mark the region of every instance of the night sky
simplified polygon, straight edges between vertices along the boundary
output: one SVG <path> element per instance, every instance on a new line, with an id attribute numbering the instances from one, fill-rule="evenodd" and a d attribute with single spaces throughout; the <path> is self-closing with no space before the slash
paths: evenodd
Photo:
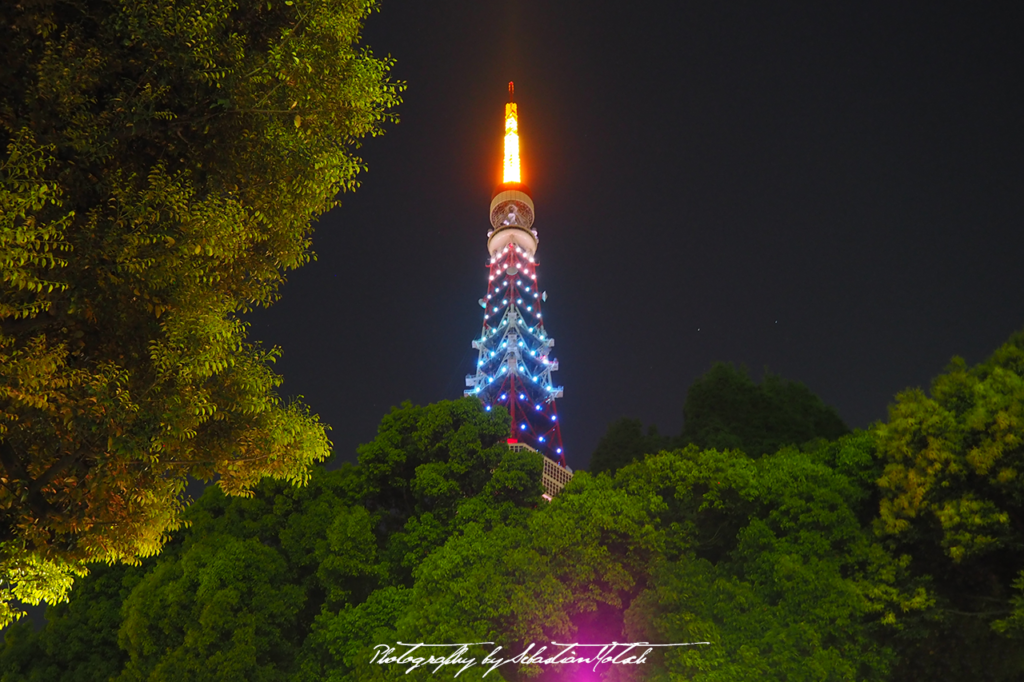
<path id="1" fill-rule="evenodd" d="M 291 274 L 280 303 L 251 317 L 253 338 L 283 347 L 284 395 L 300 395 L 330 426 L 338 460 L 354 460 L 356 444 L 372 439 L 381 416 L 405 399 L 422 404 L 460 396 L 477 357 L 469 343 L 480 331 L 489 200 L 499 178 L 503 114 L 509 79 L 517 84 L 524 172 L 537 207 L 539 284 L 550 295 L 543 312 L 561 367 L 554 379 L 566 389 L 559 408 L 568 465 L 583 469 L 610 421 L 629 415 L 677 435 L 687 387 L 717 360 L 745 364 L 757 380 L 765 369 L 805 383 L 855 428 L 882 418 L 898 390 L 928 384 L 954 354 L 978 363 L 1024 323 L 1024 4 L 939 6 L 935 3 L 750 3 L 469 1 L 385 2 L 364 33 L 375 54 L 397 58 L 394 76 L 409 83 L 398 123 L 359 152 L 370 167 L 359 190 L 318 223 L 313 244 L 319 260 Z"/>

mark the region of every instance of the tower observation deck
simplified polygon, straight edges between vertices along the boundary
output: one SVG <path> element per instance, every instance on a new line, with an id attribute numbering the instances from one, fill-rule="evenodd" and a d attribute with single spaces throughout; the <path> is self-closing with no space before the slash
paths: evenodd
<path id="1" fill-rule="evenodd" d="M 486 295 L 478 301 L 484 310 L 482 332 L 471 344 L 478 352 L 476 373 L 467 376 L 465 395 L 478 397 L 488 410 L 497 405 L 505 406 L 511 415 L 510 446 L 526 446 L 541 453 L 571 475 L 566 466 L 555 400 L 563 396 L 563 388 L 553 383 L 552 373 L 558 369 L 558 361 L 551 355 L 555 342 L 546 331 L 542 311 L 547 294 L 539 289 L 537 251 L 539 239 L 534 224 L 534 204 L 528 188 L 522 181 L 519 150 L 518 113 L 510 82 L 510 100 L 506 105 L 503 171 L 502 182 L 496 189 L 490 204 L 490 230 L 487 234 L 488 262 L 488 287 Z"/>

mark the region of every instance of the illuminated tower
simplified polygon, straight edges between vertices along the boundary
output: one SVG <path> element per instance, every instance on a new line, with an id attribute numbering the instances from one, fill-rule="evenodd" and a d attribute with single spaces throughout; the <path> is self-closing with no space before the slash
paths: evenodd
<path id="1" fill-rule="evenodd" d="M 539 290 L 536 257 L 539 236 L 534 228 L 534 205 L 529 190 L 522 182 L 519 153 L 518 115 L 511 82 L 509 83 L 510 102 L 506 104 L 503 175 L 490 204 L 491 229 L 488 233 L 489 273 L 487 294 L 479 303 L 484 308 L 482 333 L 471 345 L 479 351 L 476 373 L 466 376 L 466 395 L 479 397 L 489 411 L 494 405 L 505 405 L 511 416 L 510 445 L 527 444 L 567 471 L 561 473 L 545 462 L 545 478 L 566 479 L 570 471 L 566 469 L 555 400 L 562 397 L 562 387 L 553 385 L 552 372 L 558 369 L 558 361 L 550 355 L 555 342 L 546 332 L 542 315 L 542 303 L 548 296 Z"/>

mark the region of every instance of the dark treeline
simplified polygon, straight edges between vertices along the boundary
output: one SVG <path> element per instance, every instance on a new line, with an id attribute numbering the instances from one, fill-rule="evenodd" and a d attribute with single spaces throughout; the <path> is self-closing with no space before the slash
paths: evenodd
<path id="1" fill-rule="evenodd" d="M 683 409 L 684 429 L 678 437 L 660 436 L 653 425 L 644 434 L 643 425 L 638 420 L 625 417 L 612 424 L 591 458 L 592 473 L 613 472 L 646 454 L 685 447 L 690 444 L 717 450 L 738 449 L 753 457 L 772 453 L 784 446 L 808 444 L 817 439 L 834 440 L 850 432 L 833 408 L 826 405 L 804 385 L 766 372 L 761 385 L 754 383 L 746 372 L 726 363 L 717 363 L 689 388 Z"/>
<path id="2" fill-rule="evenodd" d="M 506 450 L 507 414 L 484 412 L 475 399 L 396 408 L 382 421 L 376 439 L 360 448 L 358 464 L 317 471 L 306 487 L 267 480 L 248 498 L 228 497 L 213 486 L 187 511 L 188 528 L 177 532 L 161 555 L 138 566 L 98 565 L 75 585 L 68 603 L 49 607 L 47 626 L 36 633 L 26 620 L 10 628 L 0 660 L 0 681 L 327 680 L 452 679 L 458 668 L 414 671 L 371 663 L 375 644 L 493 641 L 516 654 L 530 642 L 573 641 L 712 642 L 652 654 L 643 666 L 599 668 L 614 680 L 1024 680 L 1024 489 L 1020 477 L 1024 445 L 1024 334 L 1018 334 L 976 368 L 955 359 L 926 392 L 912 389 L 898 395 L 885 422 L 851 433 L 832 410 L 800 384 L 769 376 L 758 385 L 729 365 L 716 365 L 687 393 L 684 432 L 669 438 L 628 419 L 613 423 L 594 456 L 594 472 L 580 472 L 551 504 L 541 500 L 539 455 Z M 574 679 L 575 665 L 534 669 L 509 664 L 486 679 Z M 458 677 L 478 680 L 486 668 L 476 665 Z"/>

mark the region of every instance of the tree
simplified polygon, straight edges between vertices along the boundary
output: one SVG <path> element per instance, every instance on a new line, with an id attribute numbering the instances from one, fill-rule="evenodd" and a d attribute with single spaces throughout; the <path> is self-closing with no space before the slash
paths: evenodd
<path id="1" fill-rule="evenodd" d="M 126 653 L 118 647 L 117 636 L 121 621 L 121 606 L 149 566 L 110 565 L 95 566 L 70 594 L 68 602 L 47 607 L 47 623 L 43 630 L 33 633 L 33 624 L 26 618 L 6 630 L 7 644 L 0 656 L 0 679 L 4 682 L 107 682 L 120 672 L 126 661 Z"/>
<path id="2" fill-rule="evenodd" d="M 645 454 L 652 454 L 664 449 L 671 449 L 673 439 L 659 435 L 655 427 L 649 427 L 648 432 L 644 435 L 642 423 L 638 420 L 629 418 L 621 418 L 609 426 L 608 430 L 599 442 L 590 460 L 590 471 L 595 474 L 607 471 L 613 473 L 633 461 L 642 459 Z"/>
<path id="3" fill-rule="evenodd" d="M 243 494 L 265 476 L 304 482 L 312 464 L 330 454 L 324 426 L 299 403 L 285 404 L 274 393 L 281 380 L 269 367 L 278 352 L 247 342 L 242 313 L 273 301 L 286 272 L 310 260 L 310 221 L 334 205 L 337 192 L 355 189 L 362 162 L 352 153 L 363 137 L 380 134 L 402 87 L 387 80 L 391 63 L 358 46 L 361 22 L 375 7 L 373 0 L 298 0 L 286 2 L 140 0 L 43 1 L 5 4 L 0 12 L 0 144 L 7 152 L 0 165 L 0 576 L 0 625 L 18 615 L 11 599 L 59 601 L 88 561 L 129 561 L 155 553 L 180 523 L 185 476 L 213 479 L 228 493 Z"/>
<path id="4" fill-rule="evenodd" d="M 833 440 L 849 432 L 834 410 L 826 405 L 804 385 L 768 373 L 760 385 L 754 384 L 746 373 L 729 364 L 717 363 L 689 388 L 684 405 L 684 429 L 679 437 L 660 436 L 653 425 L 644 434 L 642 423 L 637 419 L 623 418 L 611 424 L 592 455 L 590 470 L 594 473 L 607 472 L 612 473 L 643 456 L 693 443 L 703 448 L 740 449 L 753 456 L 772 453 L 786 445 L 805 445 L 818 439 Z"/>
<path id="5" fill-rule="evenodd" d="M 847 433 L 848 429 L 833 408 L 827 406 L 804 385 L 767 373 L 760 385 L 754 384 L 745 371 L 736 369 L 732 364 L 717 363 L 689 388 L 683 410 L 684 416 L 683 441 L 705 448 L 740 449 L 754 457 L 772 453 L 786 445 L 799 445 L 818 439 L 833 440 Z"/>
<path id="6" fill-rule="evenodd" d="M 970 369 L 961 358 L 954 358 L 944 373 L 934 380 L 929 394 L 915 388 L 899 394 L 886 422 L 872 427 L 883 469 L 878 482 L 882 500 L 876 527 L 896 555 L 905 555 L 916 578 L 927 587 L 936 604 L 929 612 L 907 622 L 899 640 L 904 652 L 898 674 L 904 679 L 955 680 L 1018 680 L 1024 672 L 1024 499 L 1024 333 L 1017 333 L 986 361 Z"/>
<path id="7" fill-rule="evenodd" d="M 759 680 L 885 680 L 894 655 L 884 641 L 891 632 L 883 623 L 888 610 L 921 608 L 918 596 L 901 590 L 898 567 L 857 519 L 856 506 L 865 493 L 857 482 L 827 466 L 819 455 L 788 448 L 755 460 L 737 451 L 700 450 L 692 446 L 685 450 L 651 456 L 620 471 L 615 481 L 633 496 L 656 495 L 664 503 L 656 512 L 656 524 L 666 532 L 665 553 L 652 565 L 646 590 L 633 601 L 624 617 L 629 641 L 712 642 L 707 646 L 666 650 L 642 679 Z"/>
<path id="8" fill-rule="evenodd" d="M 191 526 L 156 559 L 123 597 L 114 631 L 121 650 L 121 664 L 113 675 L 119 680 L 288 680 L 295 673 L 299 651 L 319 610 L 362 600 L 376 587 L 376 540 L 368 512 L 352 502 L 358 488 L 351 466 L 332 472 L 316 469 L 307 485 L 301 487 L 281 481 L 263 481 L 249 498 L 229 497 L 213 486 L 185 514 Z M 73 663 L 63 672 L 73 675 L 77 667 Z M 62 627 L 60 617 L 46 629 Z"/>
<path id="9" fill-rule="evenodd" d="M 518 527 L 541 503 L 541 459 L 535 452 L 510 452 L 505 444 L 509 416 L 504 410 L 485 411 L 478 400 L 469 398 L 422 407 L 406 405 L 386 416 L 375 440 L 361 448 L 360 462 L 329 473 L 317 466 L 305 487 L 278 480 L 263 480 L 250 497 L 228 496 L 213 485 L 184 514 L 189 526 L 176 532 L 161 554 L 138 567 L 102 567 L 83 579 L 68 604 L 50 609 L 48 626 L 36 635 L 14 629 L 0 658 L 0 680 L 143 680 L 198 679 L 309 680 L 376 679 L 374 675 L 399 676 L 402 671 L 368 665 L 373 645 L 397 639 L 399 623 L 408 616 L 417 568 L 450 538 L 470 526 L 484 530 L 506 525 Z"/>
<path id="10" fill-rule="evenodd" d="M 635 679 L 884 680 L 895 655 L 883 640 L 894 631 L 887 623 L 891 610 L 921 609 L 920 595 L 906 590 L 901 569 L 858 518 L 858 509 L 866 494 L 861 480 L 863 436 L 851 436 L 855 442 L 839 444 L 830 455 L 788 448 L 756 460 L 738 451 L 702 450 L 695 447 L 652 455 L 619 470 L 614 477 L 580 474 L 550 503 L 521 518 L 487 526 L 470 517 L 414 569 L 415 581 L 390 636 L 401 641 L 460 642 L 495 641 L 511 653 L 553 641 L 608 642 L 612 641 L 713 642 L 710 646 L 655 654 Z M 510 665 L 500 669 L 504 679 L 564 679 L 573 669 L 517 669 Z M 826 458 L 840 459 L 853 476 L 834 470 Z M 603 672 L 623 680 L 625 667 Z M 475 680 L 483 670 L 473 669 L 462 676 Z"/>
<path id="11" fill-rule="evenodd" d="M 538 508 L 527 516 L 491 525 L 480 524 L 470 516 L 442 547 L 428 556 L 416 569 L 410 605 L 396 626 L 398 636 L 419 641 L 450 642 L 494 641 L 503 646 L 506 659 L 524 650 L 531 643 L 550 648 L 551 641 L 610 641 L 621 638 L 621 613 L 640 590 L 649 565 L 659 554 L 663 537 L 652 523 L 648 499 L 614 487 L 611 479 L 581 473 L 549 504 Z M 542 670 L 537 665 L 520 667 L 512 663 L 500 669 L 505 680 L 545 673 L 540 679 L 559 679 L 577 666 L 565 665 L 566 670 Z M 488 668 L 478 667 L 465 677 L 475 679 Z M 482 655 L 493 650 L 493 646 L 475 653 Z"/>
<path id="12" fill-rule="evenodd" d="M 185 512 L 191 526 L 178 532 L 162 554 L 138 568 L 113 567 L 87 577 L 68 605 L 52 609 L 50 623 L 39 636 L 15 628 L 0 656 L 0 680 L 98 679 L 323 680 L 451 679 L 452 668 L 439 673 L 371 663 L 375 644 L 495 641 L 509 654 L 554 640 L 708 642 L 712 645 L 657 653 L 639 670 L 613 669 L 603 679 L 794 680 L 1014 680 L 1020 676 L 1021 568 L 1003 548 L 977 541 L 955 562 L 941 533 L 963 542 L 961 523 L 934 506 L 968 498 L 1006 505 L 1011 527 L 1014 507 L 994 492 L 1007 477 L 963 481 L 936 467 L 934 460 L 968 463 L 988 451 L 998 467 L 1014 466 L 1024 341 L 1017 337 L 985 364 L 969 371 L 957 365 L 936 381 L 931 399 L 918 392 L 901 395 L 889 423 L 803 448 L 786 447 L 765 456 L 690 447 L 648 455 L 608 475 L 578 474 L 550 504 L 540 501 L 541 460 L 535 452 L 510 452 L 504 444 L 509 415 L 500 409 L 487 413 L 475 398 L 392 409 L 373 441 L 360 448 L 359 463 L 331 473 L 317 467 L 307 486 L 264 480 L 249 498 L 227 496 L 215 486 Z M 486 678 L 548 680 L 585 671 L 508 667 Z M 1013 547 L 1013 533 L 999 517 L 978 516 L 971 527 Z M 928 483 L 923 499 L 908 494 L 908 480 Z M 478 666 L 459 677 L 476 680 L 486 669 Z"/>
<path id="13" fill-rule="evenodd" d="M 365 509 L 373 515 L 378 545 L 377 589 L 364 599 L 326 606 L 316 619 L 304 649 L 299 681 L 339 680 L 417 679 L 400 669 L 370 665 L 374 645 L 414 636 L 418 642 L 432 633 L 406 623 L 423 605 L 413 605 L 415 587 L 422 582 L 421 566 L 456 537 L 510 527 L 520 528 L 542 502 L 542 460 L 538 453 L 509 451 L 506 442 L 510 415 L 500 407 L 488 413 L 475 397 L 423 406 L 404 404 L 383 418 L 374 441 L 360 447 L 357 469 L 362 486 L 360 498 Z M 496 557 L 494 550 L 475 559 L 481 567 L 485 566 L 484 556 Z M 499 576 L 492 574 L 495 591 L 503 588 Z M 462 624 L 466 632 L 474 626 Z"/>
<path id="14" fill-rule="evenodd" d="M 513 519 L 541 501 L 541 460 L 535 453 L 510 452 L 505 444 L 509 415 L 502 410 L 486 412 L 479 400 L 469 398 L 424 406 L 404 405 L 383 418 L 375 440 L 360 447 L 359 464 L 328 473 L 318 469 L 309 484 L 301 489 L 281 482 L 263 482 L 250 499 L 228 498 L 213 488 L 187 514 L 193 526 L 162 556 L 125 601 L 119 639 L 130 659 L 119 680 L 204 679 L 217 680 L 372 679 L 373 668 L 367 666 L 374 644 L 394 640 L 398 621 L 408 613 L 414 569 L 465 523 L 492 525 Z"/>

